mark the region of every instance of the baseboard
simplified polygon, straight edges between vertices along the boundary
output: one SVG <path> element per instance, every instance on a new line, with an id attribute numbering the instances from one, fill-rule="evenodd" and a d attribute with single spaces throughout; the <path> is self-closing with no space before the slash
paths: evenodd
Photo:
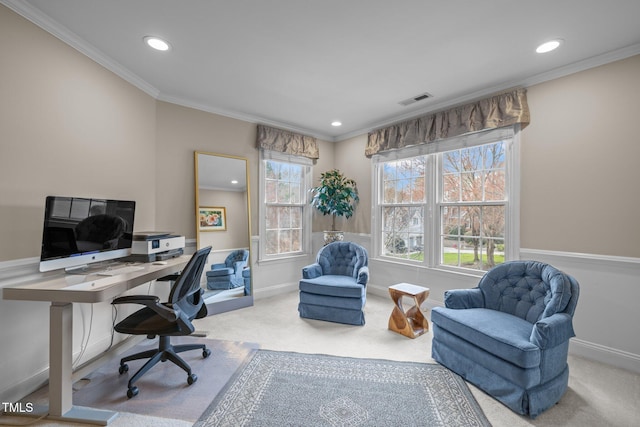
<path id="1" fill-rule="evenodd" d="M 49 371 L 48 366 L 23 379 L 19 382 L 10 386 L 3 390 L 0 390 L 0 400 L 3 402 L 17 402 L 24 397 L 37 390 L 48 383 L 48 375 Z"/>
<path id="2" fill-rule="evenodd" d="M 572 355 L 581 357 L 608 365 L 634 372 L 640 373 L 640 356 L 636 354 L 631 353 L 589 342 L 575 338 L 571 338 L 569 352 Z"/>
<path id="3" fill-rule="evenodd" d="M 270 286 L 265 288 L 255 289 L 253 293 L 255 300 L 260 300 L 279 295 L 287 293 L 294 292 L 298 290 L 298 282 L 292 282 L 290 283 L 286 283 Z"/>
<path id="4" fill-rule="evenodd" d="M 130 336 L 119 342 L 107 350 L 98 351 L 97 355 L 86 361 L 74 369 L 72 376 L 72 381 L 75 382 L 81 379 L 88 374 L 94 371 L 102 365 L 120 357 L 121 354 L 133 347 L 140 342 L 144 340 L 144 336 Z M 48 365 L 18 383 L 12 385 L 5 389 L 0 391 L 0 396 L 3 402 L 16 402 L 44 386 L 48 383 L 49 375 Z M 104 341 L 91 344 L 91 348 L 104 348 Z M 81 351 L 77 351 L 73 356 L 74 360 Z"/>

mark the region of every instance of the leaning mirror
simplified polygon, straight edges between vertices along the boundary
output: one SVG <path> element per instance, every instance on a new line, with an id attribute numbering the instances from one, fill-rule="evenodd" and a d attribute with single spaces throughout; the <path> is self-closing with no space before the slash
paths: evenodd
<path id="1" fill-rule="evenodd" d="M 250 199 L 248 161 L 244 158 L 220 154 L 195 151 L 195 184 L 196 236 L 198 248 L 211 246 L 212 250 L 201 280 L 202 286 L 205 290 L 204 297 L 210 315 L 253 305 L 250 244 Z"/>

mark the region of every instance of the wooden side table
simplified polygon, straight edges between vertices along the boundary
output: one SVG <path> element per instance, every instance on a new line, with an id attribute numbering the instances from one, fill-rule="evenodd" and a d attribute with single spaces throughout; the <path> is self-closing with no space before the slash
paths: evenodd
<path id="1" fill-rule="evenodd" d="M 413 339 L 429 331 L 429 325 L 427 319 L 421 309 L 421 305 L 427 298 L 429 294 L 429 289 L 419 286 L 406 283 L 401 283 L 389 287 L 389 292 L 394 304 L 393 310 L 389 319 L 388 329 Z M 405 312 L 402 305 L 402 297 L 405 296 L 413 298 L 415 305 Z"/>

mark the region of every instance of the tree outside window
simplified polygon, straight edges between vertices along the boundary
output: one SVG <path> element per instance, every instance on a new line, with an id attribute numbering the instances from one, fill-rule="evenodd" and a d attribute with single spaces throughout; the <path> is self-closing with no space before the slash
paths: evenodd
<path id="1" fill-rule="evenodd" d="M 510 191 L 517 191 L 516 186 L 510 190 L 508 183 L 517 182 L 517 148 L 513 131 L 503 129 L 439 142 L 437 146 L 414 146 L 389 155 L 397 158 L 388 161 L 380 160 L 376 163 L 375 236 L 378 256 L 434 267 L 438 266 L 471 269 L 485 271 L 517 254 L 517 235 L 507 227 L 516 224 L 517 206 L 509 203 Z M 400 158 L 402 151 L 408 154 L 406 158 Z"/>
<path id="2" fill-rule="evenodd" d="M 393 257 L 417 260 L 424 259 L 424 249 L 423 245 L 424 233 L 425 176 L 426 163 L 424 155 L 419 157 L 384 163 L 382 171 L 382 243 L 382 254 Z"/>
<path id="3" fill-rule="evenodd" d="M 505 172 L 506 162 L 504 141 L 496 143 L 442 153 L 442 197 L 440 210 L 441 214 L 441 264 L 487 270 L 505 261 L 505 215 L 506 211 Z"/>
<path id="4" fill-rule="evenodd" d="M 267 255 L 289 254 L 301 252 L 303 247 L 303 211 L 305 203 L 304 190 L 304 166 L 271 160 L 265 160 L 264 188 L 266 213 L 265 228 L 265 251 Z"/>

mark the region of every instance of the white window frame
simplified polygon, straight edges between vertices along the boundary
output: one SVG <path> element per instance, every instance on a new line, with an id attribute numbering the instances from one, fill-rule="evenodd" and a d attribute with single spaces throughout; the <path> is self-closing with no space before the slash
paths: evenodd
<path id="1" fill-rule="evenodd" d="M 313 161 L 305 157 L 292 155 L 266 150 L 260 150 L 259 175 L 259 251 L 258 262 L 272 261 L 298 257 L 307 256 L 311 251 L 312 212 L 310 208 L 308 196 L 309 188 L 311 189 Z M 266 181 L 265 177 L 266 169 L 265 165 L 267 161 L 273 161 L 285 163 L 289 163 L 303 166 L 303 173 L 301 195 L 302 219 L 302 250 L 298 252 L 290 252 L 283 254 L 278 254 L 268 255 L 266 252 L 266 220 L 267 216 L 266 207 Z"/>
<path id="2" fill-rule="evenodd" d="M 440 232 L 441 228 L 440 207 L 442 180 L 442 166 L 440 153 L 452 150 L 482 145 L 506 139 L 505 156 L 507 162 L 505 172 L 506 199 L 505 204 L 505 261 L 519 259 L 520 245 L 519 231 L 520 223 L 520 125 L 468 134 L 427 144 L 423 144 L 379 154 L 373 156 L 372 179 L 372 236 L 373 258 L 391 262 L 468 274 L 482 275 L 486 271 L 475 269 L 440 264 Z M 426 191 L 424 227 L 424 247 L 425 255 L 423 261 L 412 260 L 383 255 L 382 228 L 383 223 L 381 198 L 382 194 L 382 163 L 422 155 L 426 156 Z"/>

